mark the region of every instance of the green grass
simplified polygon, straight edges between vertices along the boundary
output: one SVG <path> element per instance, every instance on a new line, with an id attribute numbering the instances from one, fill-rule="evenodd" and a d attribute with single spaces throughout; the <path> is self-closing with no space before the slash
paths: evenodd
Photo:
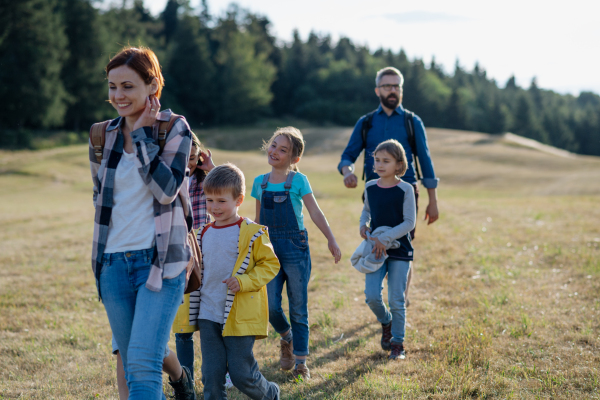
<path id="1" fill-rule="evenodd" d="M 600 160 L 592 158 L 563 159 L 522 148 L 510 147 L 481 135 L 430 129 L 431 150 L 441 179 L 439 193 L 440 220 L 428 227 L 420 219 L 417 230 L 415 269 L 406 337 L 407 360 L 390 363 L 379 346 L 380 327 L 364 302 L 364 277 L 349 266 L 349 256 L 360 241 L 357 223 L 361 208 L 360 191 L 345 189 L 335 168 L 350 129 L 306 129 L 307 153 L 299 167 L 306 173 L 343 251 L 342 263 L 335 265 L 317 228 L 307 219 L 313 264 L 309 295 L 311 333 L 309 365 L 313 378 L 307 382 L 295 382 L 289 373 L 278 370 L 278 336 L 271 331 L 268 338 L 256 343 L 254 350 L 263 374 L 281 385 L 283 399 L 549 399 L 599 399 L 600 331 L 600 197 Z M 98 302 L 89 260 L 91 248 L 93 209 L 86 146 L 72 146 L 40 151 L 0 152 L 0 364 L 0 399 L 116 399 L 115 359 L 110 353 L 110 331 L 103 305 Z M 271 130 L 200 132 L 207 145 L 235 143 L 236 148 L 256 149 Z M 256 151 L 214 151 L 215 162 L 233 161 L 244 170 L 249 185 L 255 176 L 269 170 L 263 156 Z M 241 214 L 254 217 L 254 203 L 248 196 Z M 423 190 L 418 218 L 422 219 L 427 197 Z M 196 339 L 196 366 L 198 377 L 202 360 Z M 232 399 L 246 398 L 235 389 L 228 391 Z M 201 399 L 202 385 L 197 378 L 196 389 Z"/>

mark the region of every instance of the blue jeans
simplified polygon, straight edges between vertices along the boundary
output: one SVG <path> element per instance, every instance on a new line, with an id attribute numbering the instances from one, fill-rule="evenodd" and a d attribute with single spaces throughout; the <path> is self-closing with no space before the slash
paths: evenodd
<path id="1" fill-rule="evenodd" d="M 366 302 L 374 313 L 380 323 L 386 325 L 391 321 L 392 323 L 392 342 L 399 344 L 404 342 L 405 333 L 406 311 L 404 294 L 406 289 L 408 274 L 411 266 L 410 261 L 397 260 L 388 258 L 380 269 L 372 273 L 366 274 L 365 287 Z M 383 283 L 386 274 L 388 274 L 388 293 L 389 311 L 386 307 L 383 301 L 382 292 L 384 287 Z"/>
<path id="2" fill-rule="evenodd" d="M 189 333 L 175 333 L 176 343 L 176 347 L 177 357 L 181 365 L 186 367 L 190 370 L 192 381 L 194 378 L 194 341 L 193 336 L 194 332 Z"/>
<path id="3" fill-rule="evenodd" d="M 273 233 L 270 238 L 281 267 L 276 277 L 267 284 L 269 311 L 269 322 L 280 335 L 291 329 L 293 334 L 293 353 L 298 356 L 308 356 L 309 331 L 307 297 L 307 290 L 311 272 L 311 260 L 307 234 L 305 230 L 293 233 L 281 234 Z M 282 308 L 282 291 L 285 282 L 289 304 L 290 324 Z"/>
<path id="4" fill-rule="evenodd" d="M 279 400 L 279 388 L 277 384 L 267 381 L 260 371 L 253 354 L 254 336 L 222 336 L 223 325 L 209 320 L 199 319 L 198 324 L 200 331 L 201 350 L 203 362 L 201 368 L 205 400 L 216 400 L 227 399 L 225 384 L 226 374 L 229 370 L 230 377 L 235 387 L 252 399 L 261 400 Z"/>
<path id="5" fill-rule="evenodd" d="M 128 400 L 156 400 L 165 398 L 162 389 L 162 367 L 165 348 L 169 339 L 171 327 L 183 296 L 185 281 L 185 270 L 176 278 L 163 280 L 163 285 L 160 292 L 151 291 L 145 287 L 155 249 L 147 249 L 120 253 L 104 254 L 100 282 L 101 294 L 114 337 L 117 343 L 123 362 L 130 395 Z"/>

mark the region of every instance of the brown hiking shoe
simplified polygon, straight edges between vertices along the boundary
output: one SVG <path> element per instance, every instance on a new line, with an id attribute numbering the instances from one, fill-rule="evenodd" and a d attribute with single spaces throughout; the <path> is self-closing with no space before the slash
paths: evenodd
<path id="1" fill-rule="evenodd" d="M 391 345 L 392 333 L 391 331 L 392 327 L 392 322 L 390 322 L 386 325 L 382 325 L 382 329 L 381 346 L 383 350 L 388 351 L 391 349 Z"/>
<path id="2" fill-rule="evenodd" d="M 294 368 L 295 362 L 295 357 L 293 353 L 293 341 L 289 343 L 281 338 L 280 340 L 280 363 L 281 369 L 286 370 L 290 370 Z"/>
<path id="3" fill-rule="evenodd" d="M 406 358 L 404 349 L 403 344 L 399 344 L 391 343 L 391 352 L 389 356 L 390 361 L 391 360 L 403 360 Z"/>
<path id="4" fill-rule="evenodd" d="M 306 381 L 310 379 L 310 372 L 308 368 L 305 364 L 298 364 L 292 372 L 295 379 L 299 381 Z"/>

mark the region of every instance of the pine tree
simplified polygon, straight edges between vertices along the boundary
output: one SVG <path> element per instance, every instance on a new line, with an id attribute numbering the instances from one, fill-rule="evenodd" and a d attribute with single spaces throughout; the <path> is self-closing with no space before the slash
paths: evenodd
<path id="1" fill-rule="evenodd" d="M 68 55 L 66 38 L 60 15 L 57 11 L 57 0 L 2 0 L 0 19 L 0 124 L 10 128 L 33 128 L 57 126 L 62 125 L 66 109 L 65 100 L 67 96 L 60 75 L 65 59 Z"/>

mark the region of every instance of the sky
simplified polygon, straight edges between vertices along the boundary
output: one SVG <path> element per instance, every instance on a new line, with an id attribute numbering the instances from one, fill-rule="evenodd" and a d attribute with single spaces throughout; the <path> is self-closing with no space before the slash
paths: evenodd
<path id="1" fill-rule="evenodd" d="M 293 29 L 297 29 L 304 41 L 312 30 L 320 34 L 330 34 L 335 42 L 341 36 L 349 37 L 356 45 L 366 45 L 372 50 L 382 47 L 396 52 L 403 48 L 410 59 L 421 58 L 428 64 L 433 56 L 447 73 L 452 73 L 457 59 L 463 68 L 472 70 L 476 62 L 503 87 L 509 77 L 514 74 L 519 86 L 528 87 L 535 76 L 539 87 L 576 95 L 581 91 L 600 92 L 600 0 L 571 0 L 567 2 L 528 0 L 483 1 L 461 0 L 410 1 L 396 0 L 237 0 L 238 6 L 268 17 L 272 24 L 271 33 L 281 41 L 291 42 Z M 216 16 L 223 15 L 231 0 L 208 0 L 209 11 Z M 145 6 L 156 16 L 163 10 L 167 0 L 145 0 Z M 192 7 L 199 7 L 201 0 L 191 0 Z"/>

